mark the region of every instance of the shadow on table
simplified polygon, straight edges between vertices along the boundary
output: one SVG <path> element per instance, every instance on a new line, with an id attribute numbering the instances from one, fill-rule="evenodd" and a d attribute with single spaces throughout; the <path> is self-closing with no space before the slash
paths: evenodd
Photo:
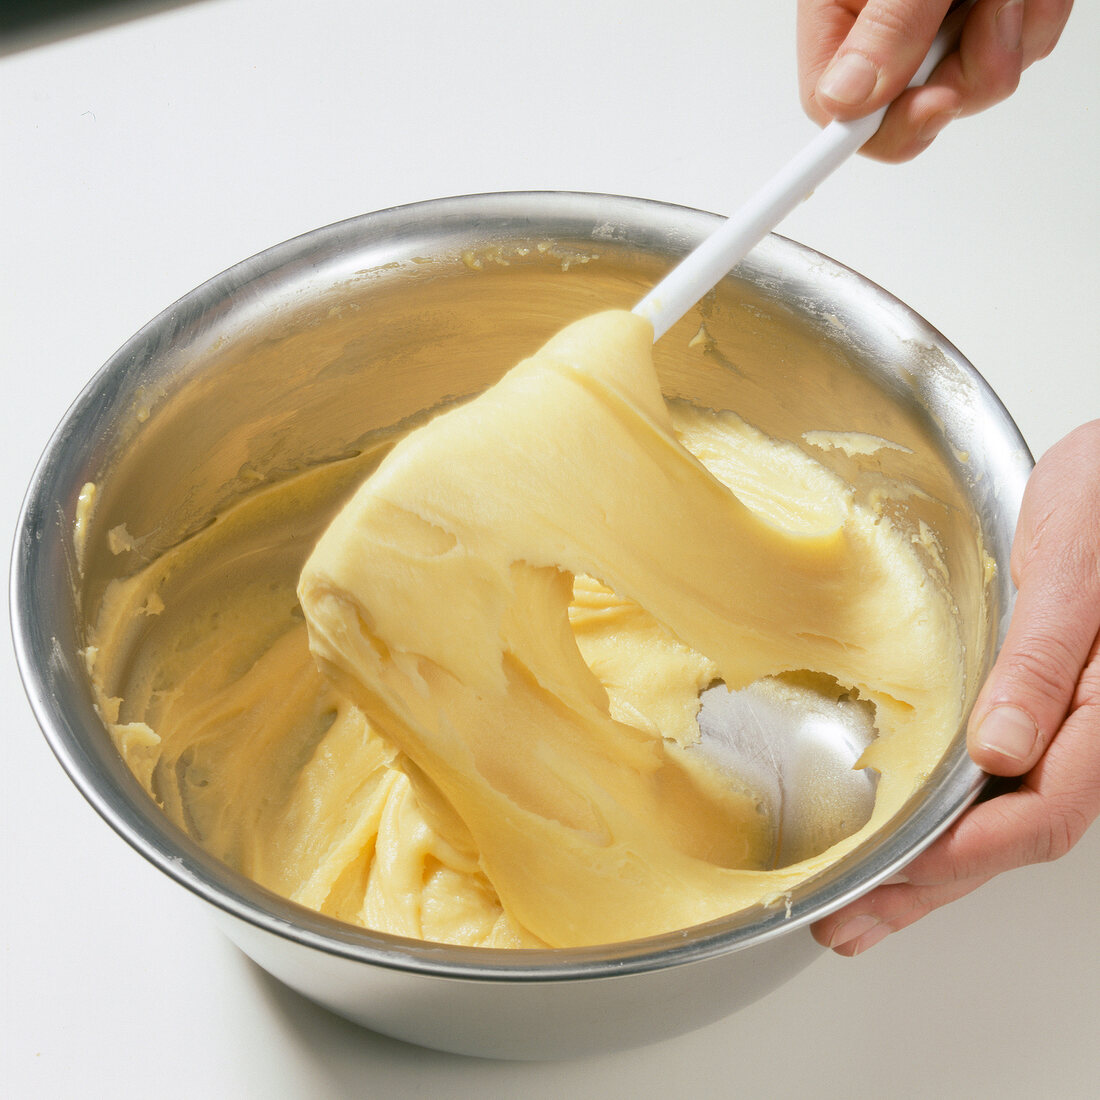
<path id="1" fill-rule="evenodd" d="M 4 0 L 0 7 L 0 57 L 9 54 L 122 22 L 182 6 L 196 0 Z"/>
<path id="2" fill-rule="evenodd" d="M 267 973 L 244 954 L 238 953 L 239 962 L 256 992 L 283 1033 L 326 1079 L 326 1095 L 335 1098 L 362 1096 L 363 1080 L 370 1079 L 373 1095 L 406 1095 L 414 1082 L 417 1089 L 428 1089 L 433 1080 L 442 1088 L 460 1083 L 489 1085 L 489 1095 L 510 1095 L 534 1074 L 540 1076 L 551 1063 L 518 1063 L 476 1058 L 419 1047 L 363 1028 L 309 1001 Z"/>

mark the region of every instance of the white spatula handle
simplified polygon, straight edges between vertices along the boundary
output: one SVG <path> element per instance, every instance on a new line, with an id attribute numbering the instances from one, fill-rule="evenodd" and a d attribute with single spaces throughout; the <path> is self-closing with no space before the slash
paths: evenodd
<path id="1" fill-rule="evenodd" d="M 637 304 L 632 311 L 651 321 L 656 341 L 742 259 L 758 242 L 877 131 L 889 107 L 884 107 L 872 114 L 850 122 L 832 121 L 712 235 L 704 240 Z M 955 47 L 973 0 L 956 7 L 946 19 L 908 87 L 922 85 L 942 59 Z"/>

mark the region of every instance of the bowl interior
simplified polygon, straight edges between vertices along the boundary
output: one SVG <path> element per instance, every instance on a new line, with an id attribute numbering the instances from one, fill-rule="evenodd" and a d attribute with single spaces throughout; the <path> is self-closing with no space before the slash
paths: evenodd
<path id="1" fill-rule="evenodd" d="M 743 945 L 821 916 L 904 864 L 966 805 L 981 783 L 959 736 L 939 768 L 890 829 L 793 894 L 789 910 L 746 912 L 690 932 L 639 943 L 505 960 L 477 949 L 431 947 L 346 927 L 273 896 L 211 859 L 163 817 L 123 765 L 94 709 L 79 653 L 107 583 L 182 540 L 251 488 L 357 452 L 388 429 L 482 390 L 567 322 L 606 307 L 629 307 L 718 222 L 712 215 L 654 203 L 603 196 L 532 194 L 455 199 L 386 211 L 327 228 L 277 247 L 220 275 L 156 318 L 109 362 L 81 396 L 48 448 L 26 502 L 13 576 L 17 647 L 29 693 L 53 747 L 79 787 L 122 836 L 188 887 L 233 914 L 343 954 L 436 970 L 562 974 L 613 965 L 645 965 Z M 970 700 L 992 662 L 1012 602 L 1007 566 L 1013 523 L 1031 459 L 1011 420 L 973 368 L 927 324 L 876 286 L 800 245 L 772 236 L 659 342 L 655 355 L 666 394 L 730 410 L 777 439 L 800 442 L 805 431 L 861 432 L 901 445 L 866 457 L 830 450 L 818 456 L 856 485 L 883 478 L 920 491 L 905 497 L 906 521 L 927 524 L 943 548 L 965 645 Z M 98 494 L 79 549 L 72 540 L 81 490 L 91 482 Z M 123 524 L 142 551 L 110 549 L 106 533 Z"/>

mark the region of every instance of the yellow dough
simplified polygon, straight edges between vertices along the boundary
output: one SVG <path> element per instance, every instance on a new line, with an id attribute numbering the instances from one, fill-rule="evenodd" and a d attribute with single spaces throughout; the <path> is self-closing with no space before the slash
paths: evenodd
<path id="1" fill-rule="evenodd" d="M 866 504 L 804 449 L 767 439 L 735 416 L 662 399 L 653 366 L 649 323 L 617 310 L 578 321 L 474 401 L 442 413 L 386 450 L 305 472 L 245 497 L 208 528 L 108 590 L 86 655 L 101 711 L 130 767 L 169 816 L 214 854 L 271 889 L 338 918 L 383 931 L 437 941 L 505 947 L 591 945 L 670 931 L 776 898 L 878 829 L 915 790 L 959 727 L 963 700 L 961 643 L 944 579 L 919 556 L 910 533 Z M 768 871 L 769 832 L 756 795 L 715 772 L 692 750 L 699 691 L 719 679 L 732 688 L 803 669 L 826 675 L 874 705 L 877 736 L 861 763 L 881 772 L 874 813 L 865 828 L 809 861 Z"/>

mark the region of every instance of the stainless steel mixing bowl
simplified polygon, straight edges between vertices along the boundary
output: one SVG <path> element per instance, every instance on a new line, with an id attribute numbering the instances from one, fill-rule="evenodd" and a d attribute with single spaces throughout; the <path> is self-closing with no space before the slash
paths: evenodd
<path id="1" fill-rule="evenodd" d="M 689 1030 L 728 1014 L 788 979 L 818 955 L 806 926 L 894 873 L 948 825 L 976 795 L 983 778 L 968 760 L 961 730 L 940 766 L 887 829 L 772 908 L 759 907 L 677 933 L 600 948 L 512 953 L 409 941 L 344 925 L 271 894 L 212 858 L 169 822 L 124 766 L 94 708 L 80 649 L 107 582 L 137 567 L 132 552 L 110 553 L 106 533 L 123 522 L 150 554 L 179 542 L 252 485 L 346 453 L 372 431 L 483 388 L 568 320 L 610 306 L 631 306 L 672 264 L 717 225 L 714 215 L 637 199 L 562 193 L 523 193 L 454 198 L 373 213 L 283 243 L 212 279 L 153 320 L 109 361 L 78 398 L 45 451 L 19 521 L 12 576 L 13 625 L 18 659 L 34 711 L 63 768 L 109 824 L 140 853 L 208 905 L 233 940 L 263 967 L 309 998 L 378 1031 L 440 1049 L 497 1057 L 546 1058 L 631 1046 Z M 797 441 L 809 429 L 867 432 L 903 445 L 866 459 L 826 451 L 825 458 L 851 479 L 885 475 L 918 490 L 904 507 L 931 526 L 944 549 L 966 647 L 968 693 L 972 699 L 1000 644 L 1012 599 L 1007 565 L 1014 522 L 1032 459 L 1010 417 L 971 365 L 920 317 L 867 280 L 803 246 L 773 235 L 657 345 L 657 360 L 666 392 L 731 410 L 775 437 Z M 79 495 L 89 481 L 99 487 L 79 561 L 73 538 Z M 983 551 L 998 565 L 987 578 Z"/>

